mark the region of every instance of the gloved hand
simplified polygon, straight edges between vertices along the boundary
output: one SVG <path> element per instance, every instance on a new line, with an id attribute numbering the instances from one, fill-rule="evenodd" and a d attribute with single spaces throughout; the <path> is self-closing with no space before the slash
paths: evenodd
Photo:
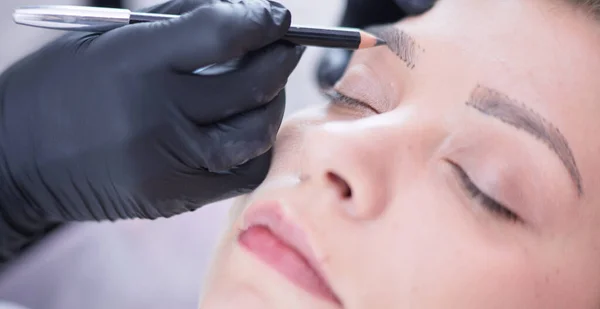
<path id="1" fill-rule="evenodd" d="M 345 9 L 342 20 L 340 25 L 346 27 L 364 28 L 369 26 L 396 22 L 407 16 L 417 15 L 425 12 L 435 5 L 436 0 L 347 0 Z M 335 49 L 326 51 L 321 58 L 317 70 L 317 80 L 321 89 L 325 90 L 334 86 L 337 81 L 341 78 L 352 55 L 352 51 L 339 49 Z"/>
<path id="2" fill-rule="evenodd" d="M 145 11 L 169 14 L 186 14 L 175 20 L 131 25 L 103 33 L 70 33 L 22 60 L 2 75 L 0 83 L 0 260 L 22 247 L 26 238 L 32 238 L 44 228 L 41 224 L 79 220 L 167 217 L 197 208 L 205 204 L 246 192 L 256 187 L 266 176 L 271 157 L 270 149 L 282 120 L 285 104 L 284 85 L 300 59 L 304 49 L 279 40 L 289 29 L 291 13 L 278 3 L 262 0 L 232 1 L 204 0 L 181 0 L 156 6 Z M 245 55 L 242 66 L 236 71 L 216 76 L 200 76 L 190 73 L 211 63 L 220 63 Z"/>

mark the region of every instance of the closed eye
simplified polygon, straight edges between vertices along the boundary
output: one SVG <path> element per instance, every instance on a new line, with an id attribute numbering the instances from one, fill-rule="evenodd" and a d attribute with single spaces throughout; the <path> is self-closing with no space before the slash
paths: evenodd
<path id="1" fill-rule="evenodd" d="M 468 195 L 470 199 L 474 200 L 477 204 L 481 206 L 492 214 L 497 216 L 502 219 L 512 222 L 522 222 L 522 219 L 516 214 L 508 208 L 485 193 L 480 189 L 475 184 L 469 177 L 465 171 L 458 165 L 452 162 L 448 161 L 453 169 L 455 171 L 462 186 Z"/>
<path id="2" fill-rule="evenodd" d="M 366 110 L 370 113 L 380 114 L 381 112 L 372 107 L 371 105 L 362 101 L 352 98 L 332 89 L 330 89 L 322 92 L 329 99 L 332 104 L 337 104 L 352 108 L 356 108 Z"/>

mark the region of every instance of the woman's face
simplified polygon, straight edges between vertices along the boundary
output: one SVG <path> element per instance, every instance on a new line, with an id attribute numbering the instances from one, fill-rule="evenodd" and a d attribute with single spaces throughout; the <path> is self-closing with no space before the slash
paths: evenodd
<path id="1" fill-rule="evenodd" d="M 239 212 L 218 251 L 201 306 L 205 308 L 488 308 L 592 308 L 600 303 L 600 159 L 600 56 L 600 26 L 560 2 L 548 1 L 442 0 L 427 14 L 375 31 L 388 39 L 389 46 L 356 52 L 346 73 L 335 89 L 340 95 L 329 106 L 309 109 L 286 121 L 278 137 L 271 171 L 260 189 L 238 201 Z"/>

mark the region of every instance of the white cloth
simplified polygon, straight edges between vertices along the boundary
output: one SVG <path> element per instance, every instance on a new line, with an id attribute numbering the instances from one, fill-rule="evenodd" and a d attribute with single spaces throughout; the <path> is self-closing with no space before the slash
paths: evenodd
<path id="1" fill-rule="evenodd" d="M 7 302 L 0 300 L 0 309 L 29 309 L 22 306 L 12 303 Z"/>
<path id="2" fill-rule="evenodd" d="M 0 299 L 14 302 L 33 309 L 104 309 L 108 308 L 147 309 L 164 308 L 195 309 L 204 277 L 220 230 L 226 221 L 229 207 L 229 201 L 207 206 L 195 212 L 167 219 L 152 221 L 126 221 L 115 223 L 74 224 L 47 239 L 21 259 L 0 277 Z"/>

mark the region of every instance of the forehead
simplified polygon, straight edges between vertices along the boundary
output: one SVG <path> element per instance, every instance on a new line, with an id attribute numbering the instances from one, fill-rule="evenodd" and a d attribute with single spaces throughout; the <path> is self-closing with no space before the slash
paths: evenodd
<path id="1" fill-rule="evenodd" d="M 420 44 L 427 47 L 425 57 L 438 65 L 443 64 L 450 69 L 459 69 L 469 76 L 486 81 L 530 99 L 528 103 L 542 102 L 546 105 L 551 102 L 552 107 L 567 106 L 571 108 L 573 104 L 559 104 L 554 101 L 563 100 L 583 102 L 596 101 L 600 96 L 599 82 L 600 62 L 600 23 L 585 17 L 583 13 L 574 10 L 558 1 L 542 0 L 519 1 L 515 0 L 498 1 L 492 0 L 442 0 L 430 13 L 421 18 L 415 18 L 398 24 L 399 28 L 403 29 L 417 38 Z"/>

